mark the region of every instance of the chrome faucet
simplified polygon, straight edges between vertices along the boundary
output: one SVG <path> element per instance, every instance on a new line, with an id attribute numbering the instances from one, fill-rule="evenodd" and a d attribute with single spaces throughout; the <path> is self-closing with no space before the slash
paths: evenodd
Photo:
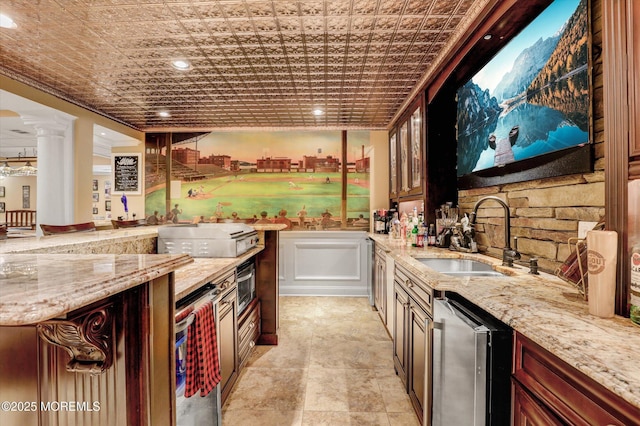
<path id="1" fill-rule="evenodd" d="M 517 250 L 517 237 L 514 238 L 514 248 L 511 248 L 510 243 L 510 215 L 509 206 L 501 198 L 494 196 L 487 196 L 477 201 L 471 214 L 471 225 L 475 227 L 477 213 L 479 206 L 488 200 L 493 200 L 498 202 L 504 209 L 505 229 L 505 246 L 503 249 L 503 266 L 513 267 L 513 261 L 521 258 L 521 254 Z"/>

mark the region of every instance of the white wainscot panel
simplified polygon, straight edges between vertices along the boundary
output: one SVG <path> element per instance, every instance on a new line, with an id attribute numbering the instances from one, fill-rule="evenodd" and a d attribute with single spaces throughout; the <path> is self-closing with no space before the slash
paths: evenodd
<path id="1" fill-rule="evenodd" d="M 281 239 L 280 256 L 281 262 L 279 287 L 280 295 L 357 296 L 364 297 L 368 296 L 370 281 L 370 267 L 366 233 L 350 231 L 346 232 L 334 231 L 330 232 L 320 231 L 293 231 L 281 233 Z"/>
<path id="2" fill-rule="evenodd" d="M 294 274 L 294 280 L 314 280 L 318 281 L 333 280 L 352 280 L 359 281 L 361 278 L 360 245 L 358 243 L 342 242 L 329 243 L 323 242 L 318 242 L 310 243 L 295 243 L 293 252 L 295 273 Z"/>

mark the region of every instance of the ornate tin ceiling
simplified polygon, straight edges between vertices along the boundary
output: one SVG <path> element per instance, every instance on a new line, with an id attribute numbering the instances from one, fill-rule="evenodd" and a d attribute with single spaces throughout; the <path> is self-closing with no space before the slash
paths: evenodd
<path id="1" fill-rule="evenodd" d="M 142 130 L 246 128 L 297 128 L 382 129 L 387 127 L 400 108 L 410 100 L 450 47 L 460 36 L 489 0 L 165 0 L 0 0 L 0 12 L 11 17 L 18 26 L 14 29 L 0 28 L 0 73 L 44 90 Z M 187 59 L 193 67 L 188 71 L 177 71 L 169 63 L 175 59 Z M 158 116 L 158 111 L 169 111 L 168 119 Z M 315 116 L 311 111 L 320 108 L 325 115 Z"/>

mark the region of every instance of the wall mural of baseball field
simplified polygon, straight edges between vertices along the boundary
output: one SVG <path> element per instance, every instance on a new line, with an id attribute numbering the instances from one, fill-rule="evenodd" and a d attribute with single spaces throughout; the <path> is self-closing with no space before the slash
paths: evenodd
<path id="1" fill-rule="evenodd" d="M 180 181 L 180 194 L 172 193 L 172 210 L 177 203 L 178 222 L 207 222 L 243 219 L 290 223 L 291 229 L 323 229 L 340 227 L 342 184 L 347 187 L 347 226 L 368 228 L 369 204 L 369 131 L 348 131 L 347 136 L 347 182 L 342 181 L 341 131 L 284 131 L 279 132 L 215 132 L 185 137 L 172 145 L 172 181 Z M 165 149 L 155 140 L 148 138 L 146 143 L 145 166 L 146 192 L 145 202 L 147 218 L 156 211 L 162 220 L 175 220 L 165 210 Z"/>

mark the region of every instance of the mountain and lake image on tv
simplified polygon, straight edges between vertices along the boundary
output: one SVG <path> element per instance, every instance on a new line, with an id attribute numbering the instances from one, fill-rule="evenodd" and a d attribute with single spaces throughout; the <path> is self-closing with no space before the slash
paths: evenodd
<path id="1" fill-rule="evenodd" d="M 457 173 L 459 177 L 589 143 L 589 94 L 587 0 L 556 0 L 498 53 L 493 59 L 457 91 Z"/>

